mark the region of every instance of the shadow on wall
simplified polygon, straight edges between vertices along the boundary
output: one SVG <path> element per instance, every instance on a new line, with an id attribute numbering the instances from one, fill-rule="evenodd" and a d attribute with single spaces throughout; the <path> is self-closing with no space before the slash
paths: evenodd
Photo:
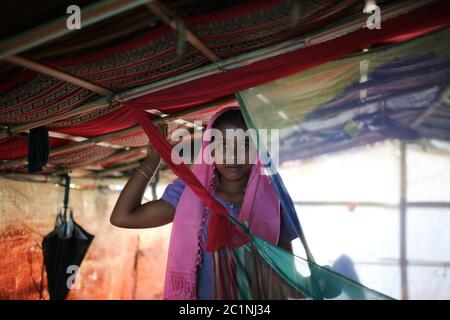
<path id="1" fill-rule="evenodd" d="M 351 258 L 347 255 L 343 254 L 336 260 L 332 266 L 332 270 L 356 282 L 361 283 L 357 275 L 354 264 Z M 356 288 L 352 288 L 352 291 L 348 291 L 347 294 L 351 300 L 352 299 L 360 298 L 365 295 L 362 291 Z"/>

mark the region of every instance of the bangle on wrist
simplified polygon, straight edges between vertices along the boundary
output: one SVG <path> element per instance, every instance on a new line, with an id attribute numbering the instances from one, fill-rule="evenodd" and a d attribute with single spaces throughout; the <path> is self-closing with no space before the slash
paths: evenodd
<path id="1" fill-rule="evenodd" d="M 154 171 L 150 169 L 150 168 L 147 164 L 143 163 L 140 164 L 145 167 L 150 173 L 149 175 L 153 176 L 153 173 L 151 172 L 155 172 Z"/>
<path id="2" fill-rule="evenodd" d="M 136 168 L 138 172 L 139 172 L 145 177 L 149 180 L 151 180 L 151 179 L 142 169 L 138 168 Z"/>

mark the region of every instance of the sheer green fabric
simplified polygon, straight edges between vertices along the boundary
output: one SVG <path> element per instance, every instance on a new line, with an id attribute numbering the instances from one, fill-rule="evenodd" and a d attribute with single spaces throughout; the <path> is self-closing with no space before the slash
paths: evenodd
<path id="1" fill-rule="evenodd" d="M 292 208 L 289 214 L 296 216 L 289 193 L 296 195 L 296 200 L 301 199 L 295 189 L 295 176 L 299 161 L 388 139 L 405 140 L 427 139 L 450 140 L 450 41 L 450 28 L 446 28 L 407 42 L 372 50 L 327 63 L 294 75 L 237 93 L 242 112 L 249 128 L 258 130 L 256 141 L 260 154 L 268 152 L 271 158 L 271 178 L 284 208 Z M 307 250 L 306 240 L 301 236 L 308 260 L 297 257 L 252 235 L 251 240 L 242 248 L 230 249 L 216 254 L 216 267 L 222 279 L 216 279 L 215 283 L 224 286 L 216 289 L 224 298 L 267 299 L 295 299 L 302 297 L 309 299 L 388 299 L 389 297 L 361 285 L 326 268 L 314 264 Z M 238 270 L 239 278 L 232 279 L 226 275 L 232 266 Z M 394 279 L 391 274 L 383 274 L 377 278 Z M 278 135 L 265 134 L 273 129 L 278 129 Z M 230 285 L 236 285 L 236 295 L 229 290 Z M 324 241 L 332 241 L 328 234 L 322 234 Z M 345 254 L 346 248 L 340 248 L 339 255 Z M 284 185 L 283 180 L 290 181 L 288 189 Z M 386 286 L 378 284 L 384 290 Z"/>
<path id="2" fill-rule="evenodd" d="M 288 192 L 296 193 L 284 187 L 282 165 L 296 167 L 298 160 L 387 139 L 414 140 L 420 138 L 434 138 L 450 140 L 450 110 L 448 103 L 450 76 L 450 28 L 446 28 L 416 39 L 384 48 L 372 50 L 327 63 L 300 73 L 240 92 L 237 96 L 247 125 L 251 129 L 264 129 L 268 131 L 257 131 L 257 144 L 260 155 L 269 152 L 273 166 L 271 179 L 288 214 L 295 218 L 296 213 Z M 249 237 L 246 244 L 236 248 L 226 248 L 214 253 L 214 291 L 218 299 L 388 299 L 390 297 L 366 287 L 325 267 L 315 264 L 302 232 L 300 237 L 308 258 L 304 260 L 251 234 L 235 221 Z M 262 136 L 272 129 L 279 129 L 278 135 Z M 431 112 L 430 106 L 439 106 L 438 112 Z"/>
<path id="3" fill-rule="evenodd" d="M 349 299 L 364 300 L 384 300 L 392 298 L 368 288 L 336 273 L 327 268 L 301 258 L 250 233 L 246 226 L 238 222 L 233 217 L 229 218 L 243 231 L 234 235 L 238 244 L 245 237 L 246 243 L 240 247 L 232 248 L 227 247 L 215 252 L 213 262 L 213 279 L 215 299 L 240 300 L 253 300 L 257 299 L 280 300 L 312 299 L 317 300 L 345 300 Z"/>
<path id="4" fill-rule="evenodd" d="M 389 138 L 398 138 L 403 140 L 421 138 L 434 138 L 450 140 L 448 116 L 450 112 L 448 103 L 450 76 L 450 28 L 447 28 L 413 40 L 379 49 L 374 49 L 324 64 L 308 70 L 240 92 L 242 109 L 250 127 L 257 129 L 279 129 L 279 139 L 268 137 L 266 149 L 270 150 L 272 142 L 279 142 L 280 154 L 280 162 L 307 158 Z M 438 112 L 429 112 L 424 120 L 416 123 L 417 119 L 430 105 L 441 103 Z"/>

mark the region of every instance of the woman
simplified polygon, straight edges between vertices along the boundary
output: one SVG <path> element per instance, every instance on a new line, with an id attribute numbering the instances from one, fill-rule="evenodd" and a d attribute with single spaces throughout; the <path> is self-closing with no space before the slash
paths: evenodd
<path id="1" fill-rule="evenodd" d="M 167 187 L 161 199 L 140 205 L 142 197 L 149 180 L 161 159 L 153 151 L 149 155 L 135 171 L 121 193 L 111 216 L 111 224 L 124 228 L 147 228 L 158 227 L 173 222 L 166 273 L 164 298 L 169 299 L 213 299 L 212 284 L 212 253 L 205 251 L 205 242 L 207 238 L 210 213 L 203 203 L 182 180 L 177 179 Z M 199 180 L 220 203 L 227 209 L 228 213 L 241 221 L 246 221 L 251 231 L 267 241 L 277 244 L 291 252 L 290 242 L 299 236 L 293 227 L 285 223 L 281 213 L 279 200 L 268 177 L 261 174 L 261 165 L 259 161 L 254 165 L 251 158 L 253 145 L 247 140 L 242 143 L 238 140 L 233 151 L 227 150 L 226 145 L 227 141 L 211 141 L 210 128 L 218 129 L 226 138 L 226 130 L 247 130 L 242 114 L 237 107 L 223 109 L 214 115 L 208 123 L 202 142 L 203 151 L 209 143 L 214 143 L 216 147 L 211 155 L 214 161 L 196 161 L 192 170 Z M 221 158 L 231 158 L 235 161 L 230 164 L 217 161 L 218 152 L 224 151 Z M 245 162 L 239 165 L 236 160 L 240 151 L 245 153 Z M 199 157 L 208 157 L 201 152 Z"/>

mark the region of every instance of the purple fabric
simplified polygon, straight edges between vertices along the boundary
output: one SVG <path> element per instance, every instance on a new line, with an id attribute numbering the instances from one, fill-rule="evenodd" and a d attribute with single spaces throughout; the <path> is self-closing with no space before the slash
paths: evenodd
<path id="1" fill-rule="evenodd" d="M 208 223 L 206 223 L 202 236 L 202 248 L 203 260 L 199 268 L 198 273 L 197 295 L 199 300 L 208 300 L 212 299 L 212 253 L 205 251 L 205 246 L 208 230 Z M 163 200 L 171 204 L 176 208 L 186 185 L 184 181 L 178 178 L 173 181 L 173 183 L 167 186 L 161 198 Z M 284 223 L 285 219 L 283 219 L 283 211 L 281 210 L 280 241 L 289 242 L 298 237 L 298 235 L 293 226 Z M 237 217 L 240 210 L 240 206 L 231 204 L 224 200 L 216 196 L 214 197 L 226 208 L 229 213 L 235 217 Z"/>

